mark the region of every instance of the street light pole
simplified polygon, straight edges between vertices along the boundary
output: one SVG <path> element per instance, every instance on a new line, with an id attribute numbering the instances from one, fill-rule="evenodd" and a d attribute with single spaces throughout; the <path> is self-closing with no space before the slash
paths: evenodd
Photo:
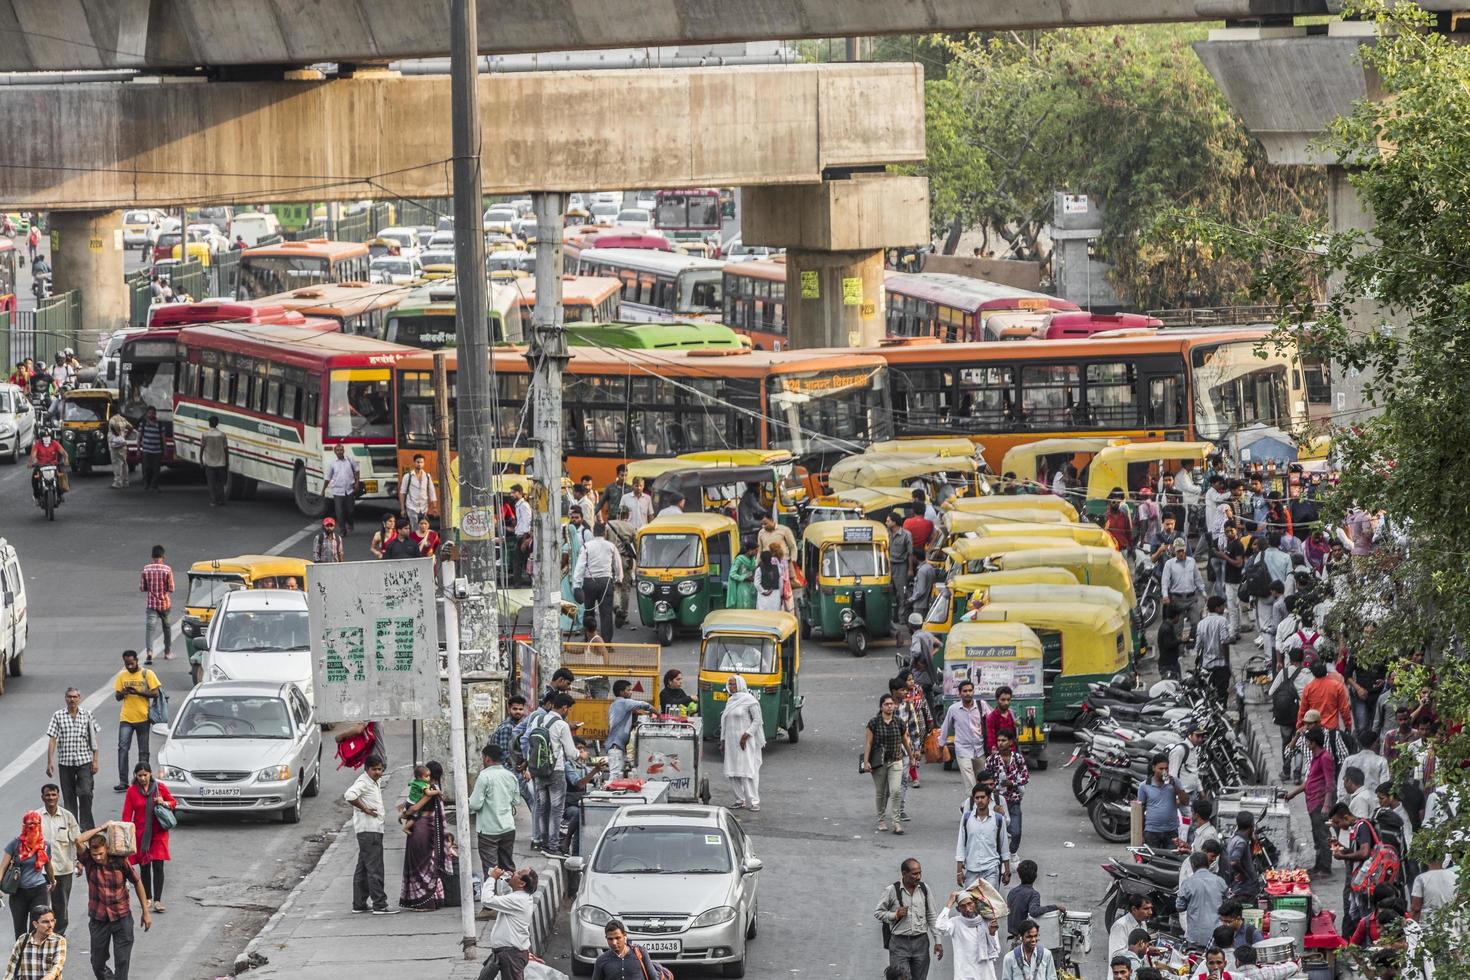
<path id="1" fill-rule="evenodd" d="M 468 762 L 466 744 L 458 601 L 455 592 L 456 565 L 452 560 L 441 563 L 440 582 L 444 613 L 450 719 L 451 776 L 455 797 L 456 834 L 460 843 L 459 900 L 463 951 L 466 960 L 475 961 L 477 940 L 472 877 L 470 873 L 474 852 L 468 845 L 472 839 L 469 806 Z M 488 881 L 485 887 L 494 887 Z"/>
<path id="2" fill-rule="evenodd" d="M 565 198 L 561 193 L 542 192 L 532 195 L 537 222 L 535 275 L 536 295 L 529 348 L 526 355 L 532 371 L 531 388 L 535 477 L 544 491 L 544 505 L 536 508 L 533 638 L 543 679 L 560 667 L 560 538 L 562 455 L 562 374 L 568 356 L 563 328 L 562 287 L 562 247 Z"/>

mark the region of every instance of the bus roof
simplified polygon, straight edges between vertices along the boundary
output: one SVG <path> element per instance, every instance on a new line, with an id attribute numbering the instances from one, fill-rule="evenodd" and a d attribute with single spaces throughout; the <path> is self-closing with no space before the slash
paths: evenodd
<path id="1" fill-rule="evenodd" d="M 272 324 L 232 326 L 198 326 L 185 328 L 178 335 L 179 345 L 203 346 L 266 357 L 305 368 L 320 368 L 340 359 L 352 365 L 385 366 L 418 349 L 359 335 L 325 332 Z"/>
<path id="2" fill-rule="evenodd" d="M 270 298 L 257 301 L 173 303 L 159 305 L 149 312 L 149 329 L 222 322 L 245 323 L 293 323 L 299 326 L 303 319 L 301 314 Z"/>
<path id="3" fill-rule="evenodd" d="M 359 282 L 320 283 L 261 298 L 259 304 L 276 304 L 288 310 L 348 317 L 360 315 L 374 310 L 395 307 L 413 291 L 409 287 Z"/>
<path id="4" fill-rule="evenodd" d="M 562 275 L 562 306 L 583 305 L 596 306 L 622 289 L 621 281 L 613 277 L 597 276 Z M 509 285 L 518 291 L 520 305 L 524 307 L 534 307 L 536 291 L 534 278 L 528 277 L 514 280 Z"/>
<path id="5" fill-rule="evenodd" d="M 581 245 L 583 249 L 599 249 L 622 248 L 673 252 L 673 246 L 667 237 L 661 233 L 640 231 L 635 228 L 627 228 L 612 226 L 594 235 L 582 236 Z"/>
<path id="6" fill-rule="evenodd" d="M 440 314 L 451 316 L 455 315 L 457 288 L 455 278 L 450 277 L 407 289 L 405 296 L 390 313 L 415 314 L 421 313 Z M 490 309 L 504 311 L 519 301 L 519 293 L 514 283 L 491 281 L 488 293 Z"/>
<path id="7" fill-rule="evenodd" d="M 865 349 L 866 353 L 877 353 L 890 363 L 904 365 L 937 362 L 953 365 L 968 361 L 1000 361 L 1068 359 L 1101 359 L 1151 353 L 1183 353 L 1195 347 L 1219 343 L 1255 341 L 1271 332 L 1263 328 L 1258 330 L 1176 331 L 1157 331 L 1145 336 L 1114 337 L 1040 341 L 1024 343 L 997 343 L 991 342 L 896 345 Z"/>
<path id="8" fill-rule="evenodd" d="M 725 275 L 730 276 L 784 282 L 786 277 L 786 262 L 766 259 L 735 262 L 728 262 L 725 266 L 724 271 Z"/>
<path id="9" fill-rule="evenodd" d="M 762 376 L 774 373 L 795 373 L 852 369 L 874 369 L 883 366 L 883 359 L 870 352 L 827 350 L 770 351 L 746 349 L 647 350 L 634 355 L 618 349 L 590 347 L 574 347 L 569 350 L 570 358 L 568 369 L 573 373 L 664 373 L 714 377 L 733 376 Z M 522 373 L 529 370 L 523 346 L 502 346 L 492 349 L 496 370 Z M 416 351 L 397 363 L 400 370 L 431 370 L 433 365 L 433 353 Z M 454 371 L 457 361 L 456 352 L 450 349 L 448 368 Z"/>
<path id="10" fill-rule="evenodd" d="M 271 245 L 257 247 L 243 250 L 241 254 L 242 258 L 251 257 L 305 255 L 338 259 L 368 254 L 368 247 L 365 243 L 332 241 L 325 239 L 307 239 L 298 241 L 285 241 Z"/>
<path id="11" fill-rule="evenodd" d="M 650 249 L 616 248 L 611 249 L 589 248 L 581 251 L 579 261 L 600 261 L 640 271 L 671 274 L 692 270 L 699 271 L 719 270 L 727 264 L 723 261 L 673 252 L 662 252 Z"/>
<path id="12" fill-rule="evenodd" d="M 1080 309 L 1075 304 L 1057 297 L 962 275 L 946 273 L 888 273 L 885 277 L 885 291 L 935 302 L 968 312 L 998 309 L 1043 309 L 1073 311 Z"/>
<path id="13" fill-rule="evenodd" d="M 738 348 L 744 346 L 741 336 L 725 325 L 707 321 L 639 322 L 614 321 L 607 323 L 571 323 L 564 325 L 570 343 L 600 347 L 643 349 Z"/>

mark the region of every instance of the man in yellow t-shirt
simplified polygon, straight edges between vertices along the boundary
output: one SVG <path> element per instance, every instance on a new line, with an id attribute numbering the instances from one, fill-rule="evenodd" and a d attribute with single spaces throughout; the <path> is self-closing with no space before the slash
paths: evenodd
<path id="1" fill-rule="evenodd" d="M 121 703 L 118 743 L 118 760 L 119 782 L 114 788 L 116 792 L 126 792 L 129 780 L 129 756 L 132 738 L 136 737 L 138 744 L 138 762 L 147 763 L 150 758 L 150 725 L 148 719 L 151 701 L 161 695 L 161 684 L 154 672 L 140 667 L 138 651 L 126 650 L 122 653 L 123 669 L 116 676 L 114 682 L 115 699 Z"/>

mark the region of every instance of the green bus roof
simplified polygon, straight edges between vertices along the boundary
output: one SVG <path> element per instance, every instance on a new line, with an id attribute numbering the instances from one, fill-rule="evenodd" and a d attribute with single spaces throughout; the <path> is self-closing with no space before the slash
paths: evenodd
<path id="1" fill-rule="evenodd" d="M 638 322 L 615 321 L 601 324 L 577 322 L 565 325 L 568 344 L 574 346 L 626 349 L 657 349 L 672 350 L 702 348 L 739 348 L 744 345 L 741 336 L 725 325 L 706 321 Z"/>

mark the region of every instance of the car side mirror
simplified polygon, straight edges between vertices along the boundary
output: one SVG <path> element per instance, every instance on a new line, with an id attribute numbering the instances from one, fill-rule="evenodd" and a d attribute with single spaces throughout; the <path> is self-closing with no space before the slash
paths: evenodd
<path id="1" fill-rule="evenodd" d="M 201 654 L 209 651 L 207 634 L 202 634 L 193 640 L 193 644 L 195 652 Z"/>
<path id="2" fill-rule="evenodd" d="M 151 726 L 151 734 L 165 738 L 169 736 L 171 728 L 168 724 L 159 723 Z"/>
<path id="3" fill-rule="evenodd" d="M 763 867 L 763 861 L 755 857 L 747 857 L 742 862 L 742 874 L 752 874 L 760 871 Z"/>
<path id="4" fill-rule="evenodd" d="M 578 856 L 570 856 L 565 859 L 563 863 L 565 871 L 577 873 L 583 872 L 585 865 L 584 857 Z"/>

